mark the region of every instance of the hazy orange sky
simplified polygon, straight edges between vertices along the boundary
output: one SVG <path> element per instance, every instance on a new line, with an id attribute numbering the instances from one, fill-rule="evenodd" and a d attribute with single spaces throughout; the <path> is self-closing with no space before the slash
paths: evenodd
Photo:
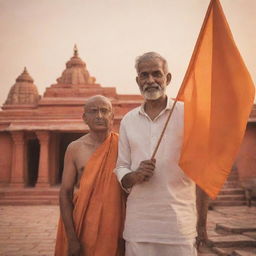
<path id="1" fill-rule="evenodd" d="M 168 60 L 173 79 L 168 92 L 169 96 L 175 96 L 184 75 L 205 15 L 210 0 L 61 0 L 0 0 L 0 68 L 1 72 L 0 79 L 0 105 L 6 100 L 10 88 L 26 66 L 42 96 L 45 89 L 55 82 L 65 68 L 65 64 L 73 54 L 73 45 L 77 44 L 80 57 L 84 60 L 91 75 L 96 77 L 98 83 L 104 86 L 116 86 L 118 93 L 124 94 L 131 93 L 135 94 L 139 93 L 135 80 L 134 58 L 147 51 L 156 51 L 163 55 Z M 254 81 L 256 81 L 256 0 L 221 0 L 222 5 L 237 45 Z"/>

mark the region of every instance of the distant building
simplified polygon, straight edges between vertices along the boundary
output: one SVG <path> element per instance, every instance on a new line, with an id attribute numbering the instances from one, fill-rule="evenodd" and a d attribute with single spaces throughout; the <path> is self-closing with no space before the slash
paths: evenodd
<path id="1" fill-rule="evenodd" d="M 114 109 L 115 114 L 114 125 L 114 130 L 118 131 L 120 121 L 124 114 L 133 108 L 141 104 L 142 100 L 141 95 L 117 95 L 115 87 L 103 87 L 95 82 L 96 79 L 89 74 L 85 63 L 79 58 L 77 48 L 75 47 L 73 56 L 66 64 L 66 68 L 57 82 L 46 89 L 44 95 L 40 96 L 32 78 L 29 74 L 26 68 L 16 80 L 16 83 L 11 87 L 6 101 L 2 107 L 0 114 L 0 187 L 10 186 L 19 187 L 37 187 L 58 185 L 61 181 L 63 166 L 64 153 L 69 143 L 88 132 L 88 128 L 84 123 L 82 119 L 83 109 L 85 99 L 91 96 L 99 94 L 103 95 L 111 99 Z"/>

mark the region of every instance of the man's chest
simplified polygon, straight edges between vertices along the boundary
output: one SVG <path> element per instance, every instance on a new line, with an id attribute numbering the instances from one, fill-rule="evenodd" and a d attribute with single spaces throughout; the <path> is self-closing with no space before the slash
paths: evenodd
<path id="1" fill-rule="evenodd" d="M 134 154 L 135 152 L 139 153 L 144 151 L 149 158 L 154 150 L 157 144 L 165 124 L 166 119 L 162 117 L 162 119 L 154 122 L 147 120 L 139 120 L 135 126 L 135 124 L 127 126 L 126 132 L 130 147 L 131 153 Z M 174 150 L 180 148 L 182 142 L 183 136 L 183 131 L 182 126 L 179 125 L 176 120 L 170 120 L 160 145 L 159 151 L 162 151 L 163 154 L 167 153 L 168 154 Z"/>
<path id="2" fill-rule="evenodd" d="M 78 151 L 77 149 L 76 155 L 74 159 L 74 163 L 78 172 L 79 172 L 83 171 L 86 166 L 87 163 L 91 157 L 95 150 L 95 148 L 94 147 L 90 147 L 82 146 Z"/>

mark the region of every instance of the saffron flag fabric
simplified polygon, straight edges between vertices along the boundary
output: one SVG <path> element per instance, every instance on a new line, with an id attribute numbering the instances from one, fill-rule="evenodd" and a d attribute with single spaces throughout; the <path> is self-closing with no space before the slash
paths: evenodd
<path id="1" fill-rule="evenodd" d="M 123 225 L 125 212 L 125 201 L 124 194 L 121 189 L 113 170 L 115 167 L 118 148 L 118 134 L 112 133 L 94 153 L 86 164 L 85 169 L 81 178 L 79 190 L 74 195 L 74 203 L 73 218 L 76 232 L 82 247 L 82 255 L 91 256 L 124 256 L 124 242 L 122 238 Z M 63 256 L 67 255 L 67 239 L 63 222 L 60 218 L 57 234 L 55 253 L 56 256 Z"/>
<path id="2" fill-rule="evenodd" d="M 252 107 L 255 92 L 253 82 L 236 46 L 226 19 L 221 6 L 219 0 L 212 0 L 209 5 L 188 69 L 185 76 L 177 98 L 184 101 L 185 107 L 185 117 L 184 140 L 179 165 L 189 177 L 197 183 L 210 197 L 214 199 L 223 185 L 230 171 L 234 161 L 244 134 L 247 122 Z"/>

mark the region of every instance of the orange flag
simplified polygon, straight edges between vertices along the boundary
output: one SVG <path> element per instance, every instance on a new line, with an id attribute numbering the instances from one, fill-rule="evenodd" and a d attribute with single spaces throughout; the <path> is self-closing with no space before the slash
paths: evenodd
<path id="1" fill-rule="evenodd" d="M 198 184 L 211 198 L 215 198 L 223 185 L 229 173 L 237 153 L 245 131 L 247 121 L 252 107 L 254 96 L 254 86 L 252 80 L 236 46 L 221 6 L 219 0 L 212 0 L 209 5 L 190 63 L 177 98 L 185 102 L 185 126 L 183 147 L 179 164 L 186 174 Z"/>

